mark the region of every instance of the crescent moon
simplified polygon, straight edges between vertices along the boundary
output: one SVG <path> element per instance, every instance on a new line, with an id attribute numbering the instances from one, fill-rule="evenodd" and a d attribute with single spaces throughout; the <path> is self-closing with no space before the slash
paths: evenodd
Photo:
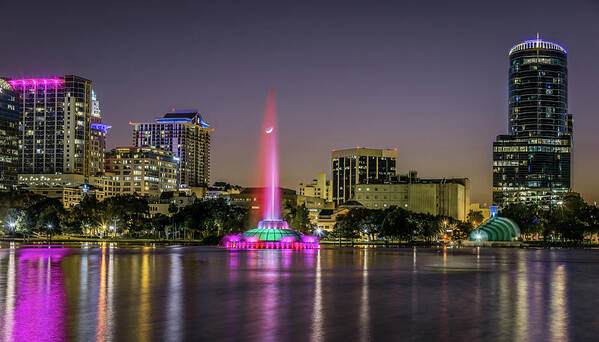
<path id="1" fill-rule="evenodd" d="M 273 131 L 273 127 L 270 127 L 268 128 L 264 131 L 268 134 L 269 134 Z"/>

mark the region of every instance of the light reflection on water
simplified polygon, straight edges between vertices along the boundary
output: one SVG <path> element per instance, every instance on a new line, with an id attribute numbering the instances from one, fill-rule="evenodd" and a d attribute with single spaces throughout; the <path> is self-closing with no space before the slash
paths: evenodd
<path id="1" fill-rule="evenodd" d="M 406 339 L 411 340 L 477 340 L 560 341 L 594 339 L 599 332 L 599 319 L 596 313 L 599 306 L 599 251 L 581 250 L 458 249 L 454 250 L 414 249 L 327 249 L 304 251 L 263 250 L 246 251 L 196 247 L 168 247 L 152 249 L 0 249 L 0 339 L 4 341 L 119 340 L 231 340 L 279 341 L 372 340 Z"/>

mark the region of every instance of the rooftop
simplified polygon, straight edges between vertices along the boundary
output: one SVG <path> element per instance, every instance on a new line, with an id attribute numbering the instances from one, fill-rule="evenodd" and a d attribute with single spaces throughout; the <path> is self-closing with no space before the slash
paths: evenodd
<path id="1" fill-rule="evenodd" d="M 204 128 L 208 128 L 209 124 L 204 121 L 201 115 L 198 111 L 184 110 L 186 111 L 177 111 L 173 110 L 173 111 L 165 114 L 162 118 L 156 119 L 156 123 L 182 123 L 199 124 Z"/>
<path id="2" fill-rule="evenodd" d="M 567 55 L 567 50 L 558 44 L 553 42 L 542 40 L 538 35 L 536 39 L 528 40 L 524 41 L 513 46 L 509 51 L 509 56 L 516 52 L 531 49 L 542 49 L 559 51 Z"/>

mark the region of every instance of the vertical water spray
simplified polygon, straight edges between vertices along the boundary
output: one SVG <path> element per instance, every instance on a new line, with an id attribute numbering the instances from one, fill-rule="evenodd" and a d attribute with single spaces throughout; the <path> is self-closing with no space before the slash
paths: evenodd
<path id="1" fill-rule="evenodd" d="M 249 230 L 242 234 L 224 236 L 223 243 L 226 247 L 233 248 L 294 248 L 298 249 L 319 247 L 318 239 L 314 236 L 306 235 L 300 232 L 290 229 L 288 223 L 283 218 L 281 204 L 281 191 L 279 186 L 278 137 L 278 128 L 276 124 L 276 109 L 273 89 L 271 89 L 268 96 L 261 135 L 261 152 L 262 188 L 262 219 L 258 224 L 257 228 Z"/>
<path id="2" fill-rule="evenodd" d="M 282 219 L 281 212 L 281 201 L 279 187 L 279 173 L 277 141 L 278 135 L 278 131 L 276 123 L 276 109 L 274 95 L 274 89 L 270 89 L 264 116 L 262 139 L 262 152 L 264 160 L 263 173 L 264 171 L 263 198 L 263 220 L 269 221 Z"/>

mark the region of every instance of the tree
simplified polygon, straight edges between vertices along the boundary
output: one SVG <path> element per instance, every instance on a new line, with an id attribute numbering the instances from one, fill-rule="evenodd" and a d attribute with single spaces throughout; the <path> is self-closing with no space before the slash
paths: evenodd
<path id="1" fill-rule="evenodd" d="M 285 217 L 285 219 L 288 223 L 292 229 L 308 234 L 312 232 L 312 226 L 309 217 L 309 213 L 304 204 L 297 206 L 288 206 L 288 213 Z"/>
<path id="2" fill-rule="evenodd" d="M 337 216 L 336 221 L 331 235 L 336 238 L 343 239 L 349 239 L 353 241 L 354 239 L 359 238 L 360 234 L 358 227 L 358 223 L 360 219 L 358 211 L 354 210 L 350 210 L 347 214 Z"/>
<path id="3" fill-rule="evenodd" d="M 543 211 L 537 205 L 516 203 L 514 204 L 509 204 L 500 211 L 499 215 L 503 217 L 509 218 L 516 222 L 519 225 L 522 235 L 530 235 L 542 232 L 543 228 L 543 223 L 542 221 L 545 216 Z"/>
<path id="4" fill-rule="evenodd" d="M 151 221 L 152 231 L 154 231 L 152 232 L 165 230 L 166 226 L 167 228 L 171 221 L 171 219 L 166 215 L 158 213 L 152 217 Z"/>
<path id="5" fill-rule="evenodd" d="M 482 211 L 480 211 L 470 210 L 467 216 L 467 222 L 476 227 L 483 222 L 484 218 Z"/>
<path id="6" fill-rule="evenodd" d="M 405 209 L 394 206 L 385 210 L 381 226 L 381 235 L 389 239 L 406 240 L 413 240 L 413 236 L 416 228 L 413 221 L 410 220 L 410 213 Z"/>
<path id="7" fill-rule="evenodd" d="M 420 229 L 420 233 L 422 238 L 427 241 L 430 242 L 437 240 L 444 232 L 444 225 L 442 222 L 447 219 L 442 217 L 428 214 L 412 214 L 418 225 Z"/>

